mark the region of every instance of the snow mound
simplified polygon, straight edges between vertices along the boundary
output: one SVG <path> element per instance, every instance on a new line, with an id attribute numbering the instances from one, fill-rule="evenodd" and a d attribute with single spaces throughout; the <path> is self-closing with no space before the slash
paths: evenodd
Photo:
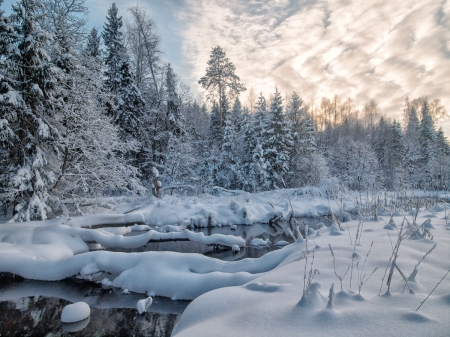
<path id="1" fill-rule="evenodd" d="M 152 297 L 148 297 L 145 299 L 139 300 L 137 303 L 136 307 L 139 313 L 140 314 L 141 314 L 145 313 L 148 307 L 151 306 L 151 305 L 153 301 Z"/>
<path id="2" fill-rule="evenodd" d="M 252 238 L 251 245 L 256 246 L 265 246 L 269 244 L 270 244 L 270 240 L 268 239 L 264 240 L 259 238 L 254 238 L 253 240 Z"/>
<path id="3" fill-rule="evenodd" d="M 254 282 L 246 285 L 245 288 L 253 291 L 268 292 L 268 293 L 273 292 L 279 291 L 281 289 L 282 285 L 273 283 L 268 283 Z"/>
<path id="4" fill-rule="evenodd" d="M 421 225 L 425 228 L 432 229 L 436 228 L 431 224 L 431 219 L 428 219 Z"/>
<path id="5" fill-rule="evenodd" d="M 336 222 L 333 222 L 329 228 L 330 234 L 331 235 L 336 236 L 343 235 L 343 233 L 340 229 Z"/>
<path id="6" fill-rule="evenodd" d="M 81 321 L 89 317 L 90 315 L 90 308 L 88 304 L 84 302 L 76 302 L 78 303 L 70 304 L 63 308 L 61 316 L 61 321 L 64 323 L 72 323 Z"/>

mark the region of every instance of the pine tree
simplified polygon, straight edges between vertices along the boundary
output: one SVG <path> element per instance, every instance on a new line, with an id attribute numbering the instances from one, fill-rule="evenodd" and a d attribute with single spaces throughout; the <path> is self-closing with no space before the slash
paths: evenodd
<path id="1" fill-rule="evenodd" d="M 227 57 L 225 52 L 219 45 L 211 50 L 210 58 L 207 63 L 208 65 L 205 76 L 202 77 L 198 82 L 202 87 L 208 91 L 208 99 L 218 102 L 220 113 L 222 113 L 225 102 L 222 100 L 227 96 L 228 92 L 233 96 L 237 96 L 241 92 L 246 90 L 245 86 L 240 82 L 240 78 L 235 73 L 235 67 Z M 223 124 L 226 118 L 220 114 L 219 118 L 219 127 L 222 133 Z"/>
<path id="2" fill-rule="evenodd" d="M 422 162 L 426 166 L 435 155 L 434 150 L 434 145 L 436 137 L 436 133 L 435 129 L 434 122 L 429 112 L 429 107 L 428 102 L 429 101 L 425 100 L 422 109 L 422 118 L 420 126 L 420 138 Z"/>
<path id="3" fill-rule="evenodd" d="M 120 62 L 118 77 L 119 75 L 119 87 L 117 93 L 118 97 L 115 103 L 115 111 L 114 122 L 120 126 L 122 130 L 133 136 L 134 138 L 140 125 L 140 120 L 142 116 L 142 110 L 145 105 L 145 102 L 140 91 L 135 84 L 128 60 L 125 58 Z"/>
<path id="4" fill-rule="evenodd" d="M 387 142 L 388 144 L 388 153 L 386 154 L 387 168 L 387 179 L 386 183 L 387 187 L 392 189 L 396 189 L 400 187 L 400 183 L 404 181 L 403 166 L 403 161 L 405 157 L 406 151 L 406 146 L 403 132 L 400 124 L 398 121 L 394 120 L 390 126 L 389 131 Z"/>
<path id="5" fill-rule="evenodd" d="M 412 106 L 409 111 L 405 135 L 407 141 L 418 146 L 420 132 L 419 134 L 420 124 L 419 119 L 417 113 L 417 112 L 414 106 Z"/>
<path id="6" fill-rule="evenodd" d="M 230 118 L 229 118 L 225 120 L 225 123 L 223 141 L 220 154 L 219 155 L 219 170 L 216 179 L 218 185 L 230 189 L 237 189 L 239 185 L 241 173 L 240 172 L 240 165 L 238 157 L 237 148 L 237 137 L 235 127 Z"/>
<path id="7" fill-rule="evenodd" d="M 240 134 L 244 120 L 245 116 L 244 115 L 244 111 L 242 107 L 242 105 L 238 97 L 237 96 L 234 102 L 232 110 L 231 110 L 229 118 L 231 122 L 234 126 L 236 131 L 236 134 Z"/>
<path id="8" fill-rule="evenodd" d="M 4 15 L 4 11 L 1 8 L 3 0 L 0 0 L 0 91 L 0 144 L 2 145 L 0 148 L 0 189 L 5 189 L 9 182 L 9 174 L 8 170 L 9 162 L 9 153 L 8 148 L 13 145 L 14 132 L 9 123 L 15 119 L 16 109 L 21 107 L 25 104 L 15 87 L 15 79 L 17 68 L 11 55 L 18 54 L 17 44 L 19 37 L 12 22 L 11 17 Z"/>
<path id="9" fill-rule="evenodd" d="M 86 55 L 95 59 L 99 59 L 102 55 L 101 48 L 101 38 L 99 34 L 98 35 L 98 31 L 94 26 L 90 32 L 87 38 L 87 41 L 86 46 L 84 50 L 84 55 Z"/>
<path id="10" fill-rule="evenodd" d="M 267 133 L 269 125 L 267 106 L 265 98 L 261 93 L 255 106 L 255 111 L 244 132 L 244 143 L 245 151 L 243 151 L 244 156 L 241 158 L 246 184 L 243 189 L 254 192 L 261 191 L 270 189 L 270 185 L 268 161 L 264 153 L 263 145 L 266 141 L 268 135 Z"/>
<path id="11" fill-rule="evenodd" d="M 291 149 L 289 164 L 291 173 L 287 179 L 290 186 L 296 186 L 313 183 L 306 178 L 309 176 L 308 172 L 311 168 L 313 155 L 317 148 L 315 137 L 315 131 L 313 123 L 310 117 L 309 113 L 305 112 L 303 105 L 303 101 L 295 91 L 291 96 L 290 100 L 287 106 L 286 116 L 288 120 L 293 141 L 293 145 Z M 318 180 L 316 176 L 311 176 L 316 183 Z"/>
<path id="12" fill-rule="evenodd" d="M 54 89 L 58 71 L 49 61 L 45 48 L 48 44 L 50 37 L 43 31 L 39 29 L 36 23 L 36 15 L 39 4 L 36 0 L 23 0 L 13 6 L 14 22 L 10 25 L 9 19 L 2 18 L 2 35 L 6 34 L 6 38 L 2 44 L 13 43 L 15 47 L 1 50 L 2 68 L 3 75 L 0 80 L 1 99 L 1 135 L 2 147 L 6 149 L 9 175 L 6 189 L 9 201 L 14 203 L 14 215 L 11 221 L 27 221 L 33 219 L 46 219 L 50 209 L 47 203 L 49 195 L 48 191 L 55 178 L 54 173 L 48 169 L 47 154 L 52 143 L 58 138 L 58 134 L 49 122 L 52 113 L 55 109 Z"/>
<path id="13" fill-rule="evenodd" d="M 127 138 L 134 134 L 139 125 L 145 103 L 140 91 L 134 83 L 134 77 L 131 70 L 129 60 L 126 54 L 122 29 L 122 17 L 118 17 L 118 10 L 114 2 L 108 10 L 107 22 L 105 23 L 102 35 L 106 49 L 106 54 L 105 63 L 106 67 L 105 76 L 105 88 L 111 94 L 111 98 L 107 103 L 109 113 L 113 118 L 115 123 L 119 125 L 125 132 L 125 137 Z"/>
<path id="14" fill-rule="evenodd" d="M 267 159 L 269 172 L 269 183 L 270 189 L 283 187 L 283 179 L 285 182 L 289 172 L 290 155 L 293 145 L 292 136 L 291 138 L 290 129 L 284 113 L 281 95 L 276 87 L 275 93 L 271 103 L 268 115 L 269 117 L 267 135 L 262 145 L 264 152 L 264 157 Z"/>
<path id="15" fill-rule="evenodd" d="M 118 10 L 116 5 L 114 2 L 108 10 L 107 22 L 105 24 L 103 28 L 102 36 L 106 50 L 105 66 L 107 67 L 105 73 L 105 85 L 112 93 L 117 92 L 119 85 L 119 70 L 123 59 L 126 52 L 123 41 L 123 37 L 122 26 L 123 26 L 122 17 L 118 17 Z"/>
<path id="16" fill-rule="evenodd" d="M 449 185 L 450 179 L 450 146 L 441 126 L 436 134 L 435 148 L 435 152 L 436 156 L 433 161 L 433 168 L 432 170 L 436 187 L 441 190 L 445 189 Z"/>
<path id="17" fill-rule="evenodd" d="M 220 144 L 222 139 L 221 131 L 220 126 L 220 110 L 219 105 L 215 102 L 213 102 L 213 105 L 211 109 L 210 116 L 209 131 L 210 129 L 210 140 L 215 144 Z"/>

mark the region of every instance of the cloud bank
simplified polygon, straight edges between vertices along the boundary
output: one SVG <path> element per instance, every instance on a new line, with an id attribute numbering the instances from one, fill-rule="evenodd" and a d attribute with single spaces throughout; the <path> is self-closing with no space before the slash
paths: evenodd
<path id="1" fill-rule="evenodd" d="M 184 23 L 185 30 L 181 33 L 183 43 L 182 50 L 190 69 L 188 79 L 194 89 L 198 87 L 197 80 L 204 75 L 211 48 L 220 44 L 226 51 L 228 56 L 236 66 L 236 72 L 247 87 L 269 95 L 276 84 L 282 92 L 297 91 L 307 102 L 336 94 L 343 98 L 351 97 L 359 107 L 372 98 L 378 101 L 383 111 L 395 118 L 400 118 L 405 96 L 413 98 L 426 95 L 432 98 L 440 98 L 450 111 L 450 1 L 413 0 L 409 1 L 375 0 L 327 0 L 323 1 L 255 0 L 246 1 L 234 0 L 185 0 L 181 9 L 175 16 Z"/>

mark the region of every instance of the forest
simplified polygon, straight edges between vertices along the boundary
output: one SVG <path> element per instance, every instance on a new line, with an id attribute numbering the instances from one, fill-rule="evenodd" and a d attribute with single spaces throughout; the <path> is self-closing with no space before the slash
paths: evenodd
<path id="1" fill-rule="evenodd" d="M 258 192 L 294 187 L 328 185 L 350 190 L 367 191 L 415 189 L 430 190 L 447 190 L 450 176 L 449 168 L 450 146 L 439 123 L 448 116 L 438 97 L 405 97 L 403 118 L 397 120 L 383 114 L 376 100 L 370 100 L 360 110 L 351 99 L 331 95 L 318 102 L 304 102 L 301 92 L 281 93 L 274 82 L 273 93 L 268 97 L 241 82 L 235 67 L 223 48 L 216 46 L 211 49 L 204 76 L 197 81 L 206 94 L 198 98 L 164 59 L 154 21 L 144 9 L 137 6 L 129 8 L 132 20 L 126 25 L 114 2 L 110 7 L 102 29 L 88 29 L 87 20 L 88 9 L 82 0 L 21 0 L 13 6 L 11 15 L 6 15 L 0 0 L 0 199 L 5 217 L 9 211 L 13 221 L 43 220 L 60 215 L 81 215 L 86 202 L 99 202 L 102 197 L 123 194 L 137 197 L 160 196 L 166 193 L 197 195 L 217 188 Z M 247 90 L 247 99 L 241 101 L 240 94 Z"/>

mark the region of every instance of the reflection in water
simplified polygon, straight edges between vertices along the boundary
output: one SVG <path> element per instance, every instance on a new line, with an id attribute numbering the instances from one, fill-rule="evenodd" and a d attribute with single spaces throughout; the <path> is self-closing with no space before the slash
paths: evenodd
<path id="1" fill-rule="evenodd" d="M 136 308 L 136 303 L 147 296 L 143 294 L 123 295 L 120 289 L 106 288 L 96 283 L 78 280 L 73 278 L 58 282 L 47 282 L 27 280 L 7 274 L 0 274 L 0 336 L 43 336 L 49 334 L 56 336 L 70 335 L 75 336 L 93 335 L 98 336 L 118 336 L 123 335 L 146 336 L 170 336 L 175 324 L 178 320 L 190 301 L 173 301 L 167 298 L 155 297 L 146 314 L 140 316 Z M 186 253 L 200 253 L 215 258 L 228 261 L 239 260 L 245 258 L 258 258 L 270 251 L 277 249 L 276 243 L 281 240 L 292 242 L 292 238 L 285 233 L 284 227 L 255 224 L 251 226 L 238 226 L 236 230 L 231 230 L 229 226 L 197 229 L 206 235 L 223 234 L 241 236 L 246 240 L 247 245 L 236 254 L 229 250 L 221 250 L 212 246 L 186 241 L 152 242 L 143 247 L 135 249 L 109 249 L 113 251 L 133 252 L 154 251 L 172 251 Z M 62 310 L 66 305 L 82 301 L 88 303 L 91 309 L 91 317 L 81 322 L 63 325 L 60 319 Z M 253 238 L 269 239 L 272 244 L 264 247 L 254 247 L 249 244 Z M 300 219 L 313 228 L 320 219 Z M 97 243 L 89 248 L 96 250 L 101 248 Z M 133 232 L 129 235 L 137 235 L 142 233 Z"/>
<path id="2" fill-rule="evenodd" d="M 90 321 L 90 317 L 89 317 L 85 319 L 77 322 L 71 323 L 65 323 L 63 322 L 61 326 L 63 331 L 68 332 L 75 332 L 83 330 L 85 328 L 86 328 Z"/>
<path id="3" fill-rule="evenodd" d="M 167 298 L 155 297 L 152 305 L 147 313 L 141 316 L 135 308 L 138 300 L 147 297 L 143 294 L 136 294 L 124 295 L 117 289 L 106 289 L 98 284 L 74 279 L 70 279 L 59 282 L 46 282 L 26 280 L 0 273 L 0 336 L 43 336 L 50 333 L 54 336 L 60 336 L 73 331 L 70 335 L 77 336 L 95 335 L 100 336 L 110 335 L 161 336 L 170 336 L 175 324 L 190 301 L 173 301 Z M 66 305 L 83 300 L 91 306 L 91 314 L 89 318 L 78 323 L 62 324 L 60 318 L 63 309 Z"/>

